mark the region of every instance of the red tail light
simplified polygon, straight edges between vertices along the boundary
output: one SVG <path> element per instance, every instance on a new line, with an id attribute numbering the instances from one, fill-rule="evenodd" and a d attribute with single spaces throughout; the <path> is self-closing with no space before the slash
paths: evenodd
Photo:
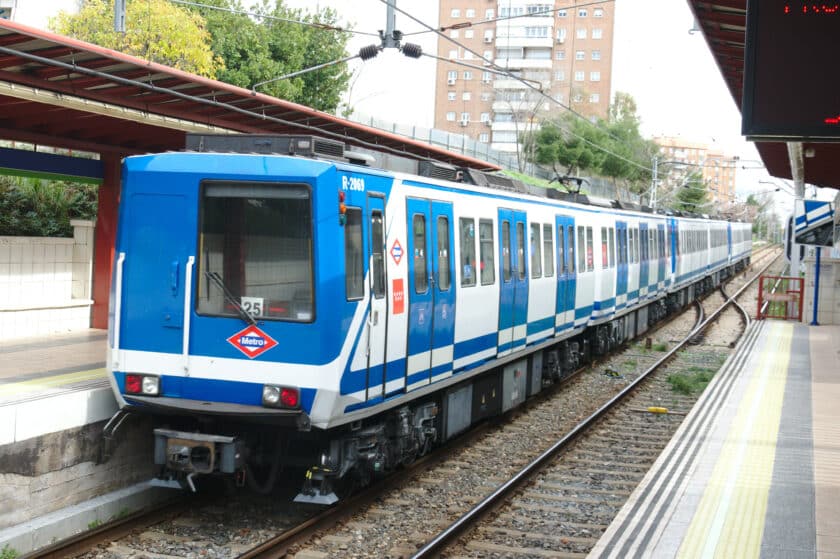
<path id="1" fill-rule="evenodd" d="M 282 406 L 289 408 L 297 408 L 300 402 L 298 390 L 285 387 L 281 389 L 280 401 Z"/>
<path id="2" fill-rule="evenodd" d="M 126 393 L 139 394 L 142 390 L 142 376 L 134 374 L 128 374 L 125 378 L 125 389 Z"/>

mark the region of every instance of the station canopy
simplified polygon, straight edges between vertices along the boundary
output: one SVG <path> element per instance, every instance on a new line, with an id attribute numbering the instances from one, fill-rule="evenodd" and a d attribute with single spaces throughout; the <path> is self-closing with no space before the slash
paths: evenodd
<path id="1" fill-rule="evenodd" d="M 184 149 L 186 133 L 240 133 L 317 135 L 341 141 L 346 144 L 419 160 L 432 160 L 474 169 L 497 170 L 498 166 L 435 146 L 350 121 L 304 106 L 192 74 L 69 38 L 35 29 L 7 20 L 0 20 L 0 139 L 92 152 L 128 155 Z"/>
<path id="2" fill-rule="evenodd" d="M 743 111 L 742 96 L 745 80 L 744 66 L 746 51 L 747 0 L 688 0 L 728 88 L 739 109 Z M 840 172 L 836 162 L 840 160 L 840 143 L 829 141 L 814 141 L 802 140 L 804 182 L 818 186 L 840 189 Z M 785 141 L 756 141 L 756 146 L 763 162 L 770 174 L 776 177 L 789 179 L 793 178 L 788 147 Z M 782 4 L 801 7 L 806 4 L 791 2 L 786 3 L 765 2 L 782 10 L 786 8 Z M 809 104 L 809 91 L 801 89 L 801 103 Z M 825 73 L 832 73 L 834 68 L 826 68 Z"/>

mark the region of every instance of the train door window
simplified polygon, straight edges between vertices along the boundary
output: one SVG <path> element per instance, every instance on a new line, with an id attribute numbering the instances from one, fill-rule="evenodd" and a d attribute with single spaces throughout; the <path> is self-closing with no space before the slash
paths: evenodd
<path id="1" fill-rule="evenodd" d="M 426 225 L 425 216 L 416 213 L 413 218 L 414 255 L 413 253 L 414 267 L 415 293 L 425 293 L 428 289 L 428 277 L 426 247 Z"/>
<path id="2" fill-rule="evenodd" d="M 614 228 L 610 227 L 609 230 L 609 245 L 608 249 L 609 257 L 609 267 L 614 269 L 615 265 L 615 232 Z"/>
<path id="3" fill-rule="evenodd" d="M 311 199 L 309 187 L 301 184 L 279 183 L 257 183 L 226 181 L 206 181 L 202 186 L 199 251 L 197 264 L 198 278 L 196 296 L 196 311 L 202 315 L 238 316 L 237 304 L 261 319 L 309 322 L 314 319 Z"/>
<path id="4" fill-rule="evenodd" d="M 380 299 L 385 296 L 385 259 L 384 222 L 382 212 L 374 210 L 371 215 L 371 230 L 372 258 L 373 294 L 375 298 Z"/>
<path id="5" fill-rule="evenodd" d="M 532 276 L 534 278 L 539 278 L 542 274 L 542 265 L 540 224 L 536 223 L 530 223 L 530 257 Z"/>
<path id="6" fill-rule="evenodd" d="M 450 252 L 450 245 L 449 222 L 448 218 L 442 216 L 437 219 L 437 244 L 438 266 L 438 290 L 445 291 L 449 290 L 451 283 Z"/>
<path id="7" fill-rule="evenodd" d="M 565 231 L 562 225 L 558 227 L 558 237 L 557 241 L 558 245 L 558 254 L 557 271 L 558 275 L 563 275 L 565 272 L 565 256 L 564 252 L 565 242 Z"/>
<path id="8" fill-rule="evenodd" d="M 503 270 L 503 282 L 511 282 L 511 270 L 512 266 L 511 251 L 510 221 L 502 221 L 502 253 L 503 260 L 502 264 Z"/>
<path id="9" fill-rule="evenodd" d="M 543 254 L 544 260 L 543 269 L 545 277 L 552 277 L 554 274 L 554 256 L 553 243 L 552 226 L 549 224 L 543 224 Z"/>
<path id="10" fill-rule="evenodd" d="M 568 246 L 569 248 L 568 263 L 569 266 L 565 273 L 575 273 L 575 255 L 574 232 L 574 226 L 568 226 L 567 232 Z"/>
<path id="11" fill-rule="evenodd" d="M 493 233 L 493 224 L 491 220 L 483 219 L 479 221 L 480 266 L 481 280 L 482 285 L 492 285 L 495 281 Z"/>
<path id="12" fill-rule="evenodd" d="M 649 231 L 649 237 L 650 245 L 649 256 L 651 259 L 655 259 L 657 254 L 656 241 L 655 231 Z"/>
<path id="13" fill-rule="evenodd" d="M 594 263 L 593 242 L 594 244 L 593 235 L 593 227 L 586 227 L 586 270 L 590 271 L 594 270 Z"/>
<path id="14" fill-rule="evenodd" d="M 518 276 L 520 280 L 525 279 L 526 275 L 525 252 L 525 230 L 524 223 L 520 222 L 516 223 L 517 232 L 517 257 L 518 255 L 517 268 Z"/>
<path id="15" fill-rule="evenodd" d="M 627 232 L 628 236 L 628 262 L 633 263 L 635 262 L 634 257 L 634 231 L 631 227 Z"/>
<path id="16" fill-rule="evenodd" d="M 475 286 L 477 273 L 475 253 L 475 221 L 471 218 L 459 218 L 460 257 L 461 277 L 460 285 L 463 287 Z"/>
<path id="17" fill-rule="evenodd" d="M 585 228 L 582 226 L 578 226 L 578 259 L 579 257 L 578 266 L 578 272 L 581 273 L 587 271 L 586 260 L 586 239 Z"/>
<path id="18" fill-rule="evenodd" d="M 362 239 L 362 213 L 360 208 L 348 207 L 346 212 L 345 237 L 345 271 L 346 299 L 351 300 L 358 300 L 364 296 L 364 259 Z"/>
<path id="19" fill-rule="evenodd" d="M 607 227 L 601 227 L 601 243 L 602 265 L 602 269 L 607 269 L 609 265 L 608 250 L 608 244 Z"/>

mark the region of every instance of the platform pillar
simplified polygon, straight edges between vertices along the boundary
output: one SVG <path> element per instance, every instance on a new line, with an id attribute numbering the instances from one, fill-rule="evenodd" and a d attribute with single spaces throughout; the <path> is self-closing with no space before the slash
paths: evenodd
<path id="1" fill-rule="evenodd" d="M 97 219 L 95 229 L 94 265 L 93 280 L 93 302 L 91 321 L 91 327 L 104 329 L 108 327 L 108 316 L 111 276 L 113 266 L 120 188 L 121 156 L 113 154 L 101 154 L 104 167 L 104 179 L 99 189 Z"/>

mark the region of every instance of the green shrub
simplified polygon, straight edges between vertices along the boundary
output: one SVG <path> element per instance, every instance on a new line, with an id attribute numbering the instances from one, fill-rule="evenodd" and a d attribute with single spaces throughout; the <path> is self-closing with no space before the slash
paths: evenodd
<path id="1" fill-rule="evenodd" d="M 70 219 L 83 219 L 96 220 L 98 186 L 95 185 L 10 176 L 0 176 L 0 236 L 72 237 L 73 232 L 70 223 Z"/>

